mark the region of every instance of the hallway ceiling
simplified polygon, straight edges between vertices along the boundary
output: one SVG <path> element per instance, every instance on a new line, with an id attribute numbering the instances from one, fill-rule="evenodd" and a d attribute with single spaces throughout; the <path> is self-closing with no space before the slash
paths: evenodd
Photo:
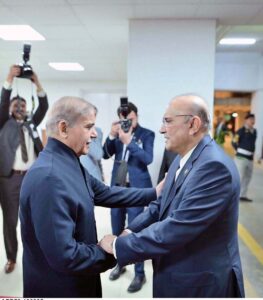
<path id="1" fill-rule="evenodd" d="M 224 37 L 253 37 L 258 40 L 255 45 L 239 47 L 225 47 L 217 45 L 217 52 L 253 52 L 263 54 L 263 0 L 0 0 L 0 25 L 15 24 L 28 24 L 44 36 L 47 40 L 31 42 L 32 46 L 30 63 L 38 73 L 42 79 L 53 79 L 88 81 L 126 81 L 128 40 L 128 23 L 130 19 L 172 18 L 187 19 L 217 19 L 217 42 Z M 22 62 L 22 41 L 5 41 L 0 38 L 0 79 L 3 80 L 10 64 Z M 84 72 L 61 72 L 53 70 L 47 64 L 55 61 L 65 62 L 76 61 L 86 67 Z"/>

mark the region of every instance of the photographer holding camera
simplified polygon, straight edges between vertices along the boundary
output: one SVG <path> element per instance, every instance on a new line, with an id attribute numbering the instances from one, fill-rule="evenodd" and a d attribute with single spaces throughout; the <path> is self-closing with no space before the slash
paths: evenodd
<path id="1" fill-rule="evenodd" d="M 104 158 L 107 159 L 114 155 L 115 157 L 112 173 L 111 186 L 117 185 L 121 186 L 143 188 L 152 187 L 152 184 L 149 172 L 147 167 L 153 160 L 153 147 L 155 135 L 153 131 L 142 127 L 138 123 L 138 111 L 136 106 L 125 98 L 121 98 L 121 105 L 116 112 L 121 120 L 113 122 L 111 129 L 110 134 L 107 138 L 103 147 L 104 153 Z M 143 211 L 143 207 L 134 207 L 130 208 L 111 208 L 111 221 L 113 234 L 117 236 L 121 234 L 125 227 L 126 212 L 128 216 L 128 223 L 131 223 L 135 217 Z M 135 292 L 140 290 L 145 282 L 144 263 L 135 263 L 135 277 L 128 288 L 128 292 Z M 109 278 L 110 280 L 114 280 L 118 279 L 120 275 L 126 271 L 126 268 L 121 268 L 117 265 L 112 271 Z"/>
<path id="2" fill-rule="evenodd" d="M 0 113 L 0 181 L 1 205 L 3 212 L 3 216 L 4 240 L 7 258 L 7 262 L 5 266 L 5 273 L 11 273 L 15 268 L 18 244 L 17 243 L 16 227 L 18 219 L 19 197 L 20 189 L 23 178 L 27 170 L 28 170 L 43 147 L 37 131 L 37 127 L 43 119 L 48 109 L 48 102 L 47 97 L 40 83 L 36 74 L 30 69 L 31 75 L 24 76 L 23 71 L 23 67 L 16 65 L 11 66 L 1 92 Z M 12 89 L 12 84 L 15 77 L 22 77 L 30 79 L 36 85 L 39 104 L 38 108 L 29 119 L 26 112 L 26 100 L 18 96 L 18 95 L 10 100 Z"/>

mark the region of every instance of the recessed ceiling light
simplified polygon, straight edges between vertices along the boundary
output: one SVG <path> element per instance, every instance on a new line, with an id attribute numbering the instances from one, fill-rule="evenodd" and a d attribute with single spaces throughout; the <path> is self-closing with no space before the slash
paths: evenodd
<path id="1" fill-rule="evenodd" d="M 256 39 L 250 38 L 223 38 L 225 39 L 221 39 L 219 43 L 222 45 L 251 45 L 256 43 Z"/>
<path id="2" fill-rule="evenodd" d="M 64 71 L 84 71 L 84 67 L 78 63 L 49 63 L 49 66 L 55 69 L 55 70 Z"/>
<path id="3" fill-rule="evenodd" d="M 32 26 L 26 25 L 0 25 L 0 38 L 11 41 L 21 40 L 25 41 L 40 40 L 45 40 L 45 37 L 43 36 L 31 27 Z"/>

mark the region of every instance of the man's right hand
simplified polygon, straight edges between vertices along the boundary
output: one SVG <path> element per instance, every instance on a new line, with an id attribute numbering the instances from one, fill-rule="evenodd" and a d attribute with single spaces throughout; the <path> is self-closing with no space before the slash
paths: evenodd
<path id="1" fill-rule="evenodd" d="M 157 198 L 160 196 L 163 189 L 164 184 L 167 176 L 167 173 L 165 173 L 165 176 L 162 181 L 161 180 L 157 186 L 156 185 L 156 190 Z"/>
<path id="2" fill-rule="evenodd" d="M 16 77 L 20 75 L 21 71 L 20 67 L 17 65 L 12 65 L 10 68 L 8 75 L 6 79 L 7 82 L 11 84 L 12 84 L 14 77 Z"/>
<path id="3" fill-rule="evenodd" d="M 111 128 L 110 135 L 115 138 L 118 137 L 119 129 L 120 129 L 120 125 L 119 121 L 114 121 L 112 124 Z"/>

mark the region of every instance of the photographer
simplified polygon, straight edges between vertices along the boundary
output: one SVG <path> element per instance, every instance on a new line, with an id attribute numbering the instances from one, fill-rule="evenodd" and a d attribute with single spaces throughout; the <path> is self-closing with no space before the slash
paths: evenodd
<path id="1" fill-rule="evenodd" d="M 107 138 L 103 147 L 104 153 L 104 158 L 107 159 L 114 155 L 115 155 L 114 166 L 113 165 L 111 184 L 112 186 L 116 185 L 141 188 L 148 187 L 153 187 L 147 166 L 153 161 L 153 147 L 155 134 L 148 129 L 141 127 L 138 123 L 137 107 L 132 102 L 127 102 L 126 106 L 121 105 L 117 111 L 120 120 L 113 123 L 111 129 L 110 134 Z M 132 222 L 133 219 L 143 211 L 143 207 L 134 207 L 130 208 L 111 208 L 111 216 L 112 230 L 113 234 L 119 236 L 125 227 L 126 212 L 128 215 L 128 223 Z M 145 282 L 144 263 L 135 263 L 135 276 L 127 291 L 129 292 L 135 292 L 140 290 Z M 125 268 L 121 268 L 117 265 L 112 271 L 109 278 L 111 280 L 117 280 L 121 274 L 125 272 Z"/>
<path id="2" fill-rule="evenodd" d="M 30 119 L 26 115 L 26 100 L 18 96 L 15 97 L 10 100 L 12 89 L 12 85 L 14 78 L 21 75 L 21 67 L 14 65 L 11 67 L 1 92 L 0 113 L 0 179 L 1 205 L 3 212 L 3 224 L 4 240 L 7 258 L 7 262 L 5 266 L 5 273 L 10 273 L 14 270 L 15 266 L 18 246 L 17 241 L 16 229 L 18 217 L 19 200 L 19 196 L 21 184 L 26 171 L 30 168 L 36 157 L 43 147 L 37 132 L 37 127 L 43 119 L 48 109 L 48 102 L 46 94 L 43 90 L 36 74 L 33 72 L 29 79 L 36 85 L 39 102 L 39 106 Z"/>

